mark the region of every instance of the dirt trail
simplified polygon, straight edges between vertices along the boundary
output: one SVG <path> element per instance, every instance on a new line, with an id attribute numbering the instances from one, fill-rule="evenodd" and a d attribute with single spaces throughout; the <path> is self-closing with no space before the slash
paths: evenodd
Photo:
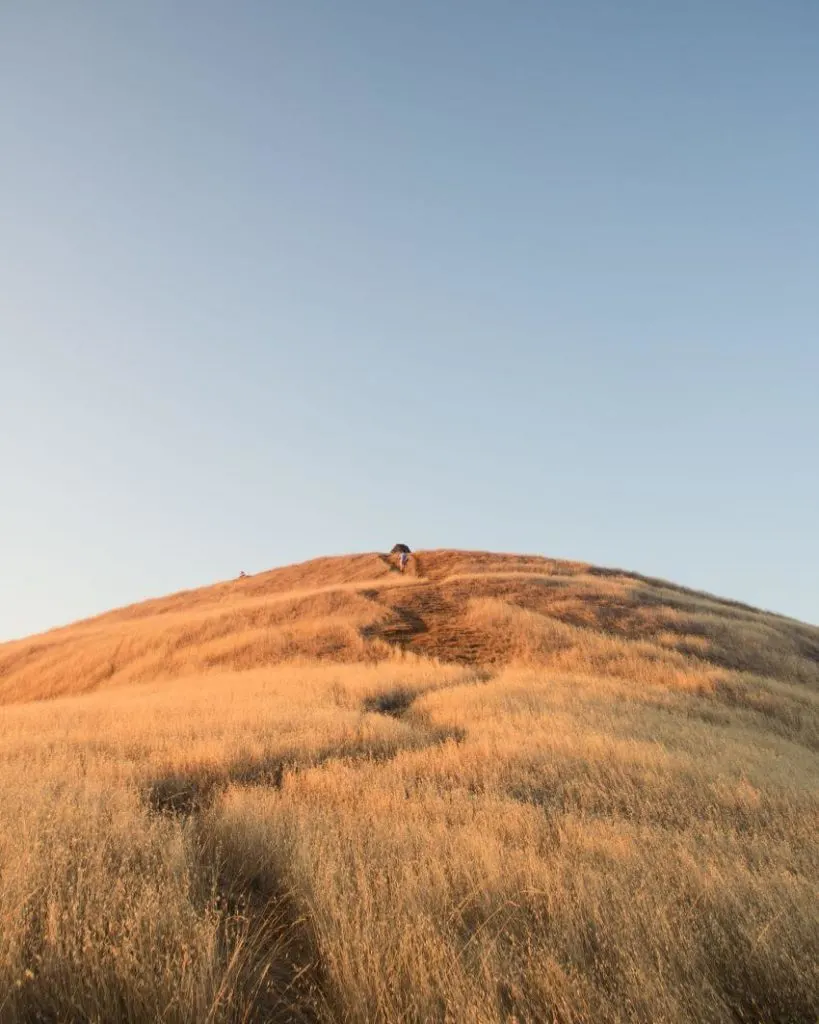
<path id="1" fill-rule="evenodd" d="M 426 581 L 421 576 L 418 583 L 394 588 L 362 591 L 365 596 L 387 607 L 392 614 L 386 621 L 367 627 L 364 634 L 368 639 L 377 638 L 423 656 L 437 658 L 442 661 L 464 664 L 485 664 L 499 661 L 506 649 L 502 638 L 471 626 L 467 619 L 468 594 L 456 587 L 445 589 L 444 584 Z"/>

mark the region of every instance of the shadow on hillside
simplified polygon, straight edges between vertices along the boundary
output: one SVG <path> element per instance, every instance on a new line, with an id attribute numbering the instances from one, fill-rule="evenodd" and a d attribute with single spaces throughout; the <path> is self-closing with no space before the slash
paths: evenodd
<path id="1" fill-rule="evenodd" d="M 205 816 L 197 822 L 191 839 L 200 887 L 197 901 L 202 909 L 220 914 L 220 957 L 226 965 L 223 987 L 229 1020 L 235 1008 L 235 1020 L 248 1024 L 309 1024 L 328 1019 L 325 979 L 312 920 L 283 881 L 284 870 L 270 850 L 223 824 L 218 817 Z"/>
<path id="2" fill-rule="evenodd" d="M 363 707 L 366 712 L 384 714 L 396 718 L 402 718 L 410 708 L 417 694 L 403 687 L 397 687 L 368 698 L 363 703 Z"/>
<path id="3" fill-rule="evenodd" d="M 421 714 L 412 718 L 412 728 L 408 735 L 377 738 L 357 738 L 298 757 L 283 758 L 279 755 L 251 760 L 245 759 L 222 766 L 197 768 L 186 772 L 173 771 L 150 780 L 144 787 L 142 793 L 143 802 L 154 813 L 187 818 L 205 811 L 229 785 L 280 789 L 288 774 L 320 767 L 335 761 L 354 766 L 390 762 L 404 752 L 420 750 L 450 742 L 461 743 L 467 735 L 461 727 L 431 725 Z M 414 696 L 401 690 L 392 690 L 365 701 L 365 711 L 401 718 L 409 709 Z"/>
<path id="4" fill-rule="evenodd" d="M 219 914 L 219 959 L 225 964 L 224 999 L 241 1009 L 241 1021 L 250 1024 L 289 1022 L 308 1024 L 333 1018 L 314 925 L 309 914 L 283 882 L 286 866 L 276 863 L 285 853 L 271 849 L 253 836 L 228 827 L 215 800 L 230 785 L 282 788 L 286 775 L 336 761 L 350 765 L 389 761 L 405 752 L 465 739 L 464 729 L 433 726 L 421 712 L 408 716 L 417 694 L 399 686 L 365 699 L 362 711 L 409 720 L 410 731 L 399 738 L 351 740 L 297 759 L 276 757 L 237 761 L 220 768 L 202 768 L 186 772 L 174 771 L 149 781 L 143 792 L 144 802 L 153 813 L 188 819 L 186 833 L 194 861 L 194 899 L 202 911 Z"/>

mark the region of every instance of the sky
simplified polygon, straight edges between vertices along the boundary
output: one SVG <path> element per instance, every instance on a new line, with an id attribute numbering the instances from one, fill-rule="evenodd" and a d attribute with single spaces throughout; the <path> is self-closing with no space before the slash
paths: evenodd
<path id="1" fill-rule="evenodd" d="M 133 601 L 325 554 L 388 549 L 393 543 L 547 554 L 652 574 L 819 623 L 819 5 L 813 0 L 574 0 L 567 2 L 328 0 L 178 0 L 31 0 L 0 5 L 0 639 L 25 635 Z"/>

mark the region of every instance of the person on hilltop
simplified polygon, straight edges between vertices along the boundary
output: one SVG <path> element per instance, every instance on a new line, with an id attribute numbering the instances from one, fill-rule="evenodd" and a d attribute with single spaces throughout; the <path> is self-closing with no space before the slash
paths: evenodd
<path id="1" fill-rule="evenodd" d="M 405 544 L 395 544 L 390 553 L 398 556 L 398 563 L 399 571 L 403 574 L 408 563 L 409 556 L 411 553 L 410 548 Z"/>

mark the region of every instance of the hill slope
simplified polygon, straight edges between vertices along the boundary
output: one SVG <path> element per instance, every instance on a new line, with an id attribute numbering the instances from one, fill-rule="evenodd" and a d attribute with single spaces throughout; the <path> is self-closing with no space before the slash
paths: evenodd
<path id="1" fill-rule="evenodd" d="M 815 1022 L 819 1006 L 816 827 L 819 821 L 819 629 L 637 575 L 529 556 L 436 551 L 417 554 L 404 576 L 381 554 L 320 560 L 143 603 L 0 648 L 0 1024 L 22 1021 L 401 1022 Z"/>
<path id="2" fill-rule="evenodd" d="M 495 666 L 512 663 L 573 666 L 577 659 L 604 658 L 606 671 L 618 671 L 617 662 L 649 661 L 652 676 L 710 674 L 714 665 L 811 685 L 819 683 L 819 629 L 741 605 L 631 574 L 537 557 L 433 550 L 412 557 L 406 575 L 398 573 L 394 559 L 376 554 L 321 559 L 135 605 L 30 639 L 0 645 L 0 702 L 33 700 L 219 669 L 242 670 L 297 659 L 369 663 L 406 652 L 447 662 Z"/>

